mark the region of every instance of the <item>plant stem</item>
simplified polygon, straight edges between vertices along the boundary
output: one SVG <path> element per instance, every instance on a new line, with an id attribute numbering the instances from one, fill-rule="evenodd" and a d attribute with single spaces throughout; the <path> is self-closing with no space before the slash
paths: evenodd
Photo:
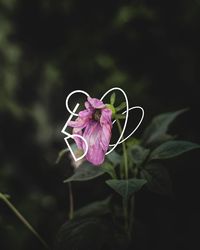
<path id="1" fill-rule="evenodd" d="M 127 154 L 126 145 L 124 141 L 122 144 L 123 149 L 124 163 L 124 168 L 125 172 L 124 173 L 125 179 L 128 179 L 128 158 Z M 118 119 L 116 119 L 117 124 L 120 134 L 122 133 L 122 128 L 120 123 Z M 123 140 L 123 135 L 122 138 Z"/>
<path id="2" fill-rule="evenodd" d="M 125 231 L 129 236 L 129 231 L 128 216 L 128 203 L 127 199 L 123 198 L 122 203 L 123 201 L 123 205 L 124 217 L 124 225 Z"/>
<path id="3" fill-rule="evenodd" d="M 34 234 L 43 245 L 45 248 L 49 249 L 48 245 L 47 244 L 42 238 L 31 225 L 23 216 L 14 206 L 9 200 L 8 201 L 7 195 L 5 195 L 1 193 L 0 194 L 0 199 L 6 203 L 6 204 L 11 210 L 25 226 Z"/>
<path id="4" fill-rule="evenodd" d="M 124 176 L 125 180 L 129 181 L 128 180 L 128 158 L 127 153 L 126 146 L 125 142 L 122 142 L 123 151 L 124 163 Z M 128 214 L 128 201 L 127 199 L 123 199 L 123 206 L 124 214 L 125 226 L 124 224 L 125 228 L 125 233 L 126 231 L 129 237 L 129 231 Z M 122 128 L 120 123 L 118 119 L 116 119 L 117 124 L 120 134 L 122 133 Z M 122 138 L 123 140 L 123 135 Z"/>
<path id="5" fill-rule="evenodd" d="M 74 201 L 73 197 L 72 186 L 71 182 L 68 183 L 69 191 L 69 218 L 70 220 L 73 219 L 74 215 Z"/>
<path id="6" fill-rule="evenodd" d="M 115 170 L 113 168 L 113 171 L 111 175 L 111 176 L 113 179 L 117 179 L 117 176 Z"/>
<path id="7" fill-rule="evenodd" d="M 135 199 L 134 194 L 131 198 L 131 208 L 130 217 L 130 221 L 129 232 L 131 236 L 133 235 L 133 231 L 134 217 L 134 211 L 135 203 Z"/>

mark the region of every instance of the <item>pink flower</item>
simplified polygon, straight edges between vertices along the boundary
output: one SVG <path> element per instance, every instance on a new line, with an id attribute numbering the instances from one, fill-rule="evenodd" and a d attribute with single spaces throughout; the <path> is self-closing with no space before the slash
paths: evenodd
<path id="1" fill-rule="evenodd" d="M 74 121 L 70 121 L 68 125 L 73 128 L 73 134 L 77 134 L 82 136 L 87 141 L 88 145 L 88 151 L 86 155 L 86 159 L 90 162 L 95 165 L 99 165 L 103 163 L 106 153 L 108 149 L 111 137 L 112 122 L 111 119 L 112 115 L 112 111 L 106 107 L 106 105 L 101 101 L 95 98 L 88 97 L 87 101 L 85 103 L 85 110 L 79 112 L 78 118 Z M 85 150 L 85 143 L 81 139 L 76 137 L 75 140 L 76 144 L 79 149 Z"/>

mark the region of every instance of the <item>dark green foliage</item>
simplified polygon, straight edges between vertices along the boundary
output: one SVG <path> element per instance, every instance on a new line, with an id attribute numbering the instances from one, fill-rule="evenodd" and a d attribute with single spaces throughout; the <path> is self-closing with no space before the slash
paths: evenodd
<path id="1" fill-rule="evenodd" d="M 141 178 L 145 179 L 147 182 L 147 188 L 152 192 L 157 193 L 163 195 L 172 195 L 172 184 L 171 179 L 169 175 L 168 170 L 162 164 L 158 163 L 150 163 L 141 170 L 140 174 Z"/>
<path id="2" fill-rule="evenodd" d="M 159 142 L 163 142 L 163 141 L 171 139 L 171 136 L 168 135 L 167 132 L 170 125 L 179 115 L 186 111 L 186 109 L 185 109 L 174 112 L 171 112 L 159 115 L 154 118 L 150 124 L 145 130 L 142 139 L 142 143 L 146 145 L 150 145 Z"/>
<path id="3" fill-rule="evenodd" d="M 154 150 L 152 152 L 149 158 L 150 160 L 157 159 L 166 159 L 175 157 L 180 155 L 191 150 L 197 149 L 200 148 L 200 145 L 186 141 L 170 141 L 162 144 Z"/>
<path id="4" fill-rule="evenodd" d="M 114 191 L 118 193 L 126 200 L 132 195 L 136 192 L 140 190 L 144 185 L 147 181 L 143 179 L 139 179 L 133 178 L 134 179 L 122 180 L 107 180 L 106 182 Z"/>
<path id="5" fill-rule="evenodd" d="M 75 170 L 74 174 L 68 178 L 63 182 L 67 183 L 65 182 L 78 181 L 85 181 L 90 180 L 99 176 L 100 176 L 106 172 L 101 167 L 101 166 L 94 166 L 88 162 L 84 162 L 81 166 L 76 169 Z M 103 163 L 106 164 L 108 163 Z"/>
<path id="6" fill-rule="evenodd" d="M 106 200 L 98 201 L 94 202 L 87 205 L 75 211 L 74 216 L 77 220 L 77 218 L 96 216 L 100 216 L 111 213 L 111 196 L 110 196 L 105 199 Z"/>
<path id="7" fill-rule="evenodd" d="M 102 218 L 94 217 L 85 218 L 72 220 L 63 225 L 58 233 L 56 242 L 55 246 L 55 250 L 86 250 L 84 249 L 90 250 L 94 249 L 101 250 L 112 250 L 116 249 L 116 244 L 114 240 L 114 229 L 111 223 L 107 220 Z"/>
<path id="8" fill-rule="evenodd" d="M 105 173 L 107 173 L 111 175 L 112 178 L 114 173 L 115 175 L 114 169 L 120 162 L 120 156 L 117 152 L 113 151 L 107 156 L 107 159 L 109 160 L 105 160 L 105 161 L 102 165 L 98 166 L 94 166 L 90 163 L 86 161 L 84 162 L 83 163 L 81 166 L 74 170 L 74 174 L 65 180 L 64 182 L 79 181 L 85 181 L 93 179 L 104 174 Z"/>

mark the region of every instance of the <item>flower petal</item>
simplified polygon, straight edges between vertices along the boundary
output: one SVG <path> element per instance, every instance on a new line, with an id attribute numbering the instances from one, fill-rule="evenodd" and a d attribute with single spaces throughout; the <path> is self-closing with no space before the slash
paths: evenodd
<path id="1" fill-rule="evenodd" d="M 87 125 L 83 134 L 83 136 L 86 140 L 88 144 L 88 152 L 86 155 L 86 159 L 95 165 L 99 165 L 103 163 L 105 157 L 105 153 L 106 153 L 108 149 L 111 136 L 111 130 L 112 126 L 109 124 L 107 124 L 102 127 L 99 122 L 94 121 L 90 121 L 88 125 Z"/>
<path id="2" fill-rule="evenodd" d="M 104 125 L 102 128 L 101 133 L 100 143 L 101 147 L 104 151 L 106 153 L 109 147 L 109 145 L 111 137 L 111 132 L 112 126 L 108 125 Z"/>
<path id="3" fill-rule="evenodd" d="M 86 119 L 82 119 L 78 117 L 75 121 L 70 121 L 68 122 L 68 126 L 76 128 L 81 128 L 81 129 L 85 127 L 86 125 Z"/>
<path id="4" fill-rule="evenodd" d="M 105 157 L 105 153 L 102 148 L 99 148 L 98 144 L 94 144 L 93 146 L 89 148 L 88 153 L 86 155 L 86 159 L 94 165 L 99 166 L 97 165 L 101 165 L 104 161 Z"/>
<path id="5" fill-rule="evenodd" d="M 86 140 L 88 144 L 88 152 L 86 155 L 86 159 L 90 162 L 95 165 L 99 165 L 103 163 L 105 155 L 105 151 L 104 150 L 101 146 L 101 135 L 102 129 L 99 123 L 95 121 L 90 121 L 88 125 L 86 127 L 83 136 Z"/>
<path id="6" fill-rule="evenodd" d="M 84 118 L 91 118 L 92 114 L 92 111 L 88 110 L 82 110 L 84 111 L 80 111 L 78 115 L 79 117 Z"/>
<path id="7" fill-rule="evenodd" d="M 102 109 L 101 115 L 100 122 L 102 128 L 101 135 L 101 146 L 104 150 L 105 151 L 109 150 L 108 149 L 111 137 L 112 123 L 112 111 L 109 109 Z"/>
<path id="8" fill-rule="evenodd" d="M 93 111 L 94 109 L 92 105 L 87 101 L 84 103 L 86 109 L 89 111 Z"/>
<path id="9" fill-rule="evenodd" d="M 68 126 L 76 128 L 82 128 L 80 129 L 84 128 L 87 124 L 92 115 L 92 112 L 87 110 L 82 110 L 84 111 L 80 111 L 78 115 L 79 115 L 77 119 L 74 121 L 69 121 Z"/>
<path id="10" fill-rule="evenodd" d="M 83 149 L 83 144 L 84 144 L 83 140 L 79 137 L 74 136 L 73 138 L 78 148 L 79 149 Z M 82 136 L 82 129 L 78 128 L 73 128 L 73 135 L 78 135 Z"/>
<path id="11" fill-rule="evenodd" d="M 105 104 L 100 100 L 96 98 L 94 98 L 88 97 L 88 99 L 87 97 L 88 101 L 94 109 L 101 109 L 105 107 Z"/>
<path id="12" fill-rule="evenodd" d="M 100 123 L 102 126 L 106 124 L 109 124 L 112 128 L 112 111 L 109 109 L 105 108 L 101 110 L 101 114 Z"/>

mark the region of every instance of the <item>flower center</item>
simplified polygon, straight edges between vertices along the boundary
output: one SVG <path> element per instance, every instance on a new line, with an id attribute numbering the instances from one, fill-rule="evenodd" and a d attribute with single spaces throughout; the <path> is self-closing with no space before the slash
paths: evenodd
<path id="1" fill-rule="evenodd" d="M 96 121 L 99 121 L 101 116 L 101 110 L 100 109 L 96 109 L 93 114 L 92 119 Z"/>

